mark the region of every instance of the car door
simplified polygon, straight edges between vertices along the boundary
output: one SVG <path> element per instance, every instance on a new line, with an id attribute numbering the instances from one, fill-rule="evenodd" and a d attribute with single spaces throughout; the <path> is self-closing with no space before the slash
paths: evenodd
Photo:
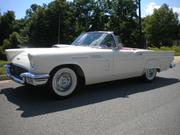
<path id="1" fill-rule="evenodd" d="M 113 68 L 114 66 L 113 72 L 114 76 L 119 79 L 127 78 L 131 77 L 140 76 L 142 73 L 144 65 L 143 64 L 144 59 L 142 53 L 138 52 L 138 53 L 134 50 L 136 49 L 128 48 L 130 49 L 126 48 L 120 48 L 122 49 L 114 50 L 114 64 Z"/>
<path id="2" fill-rule="evenodd" d="M 112 35 L 111 34 L 107 34 L 100 44 L 101 49 L 97 49 L 100 51 L 94 54 L 90 54 L 90 58 L 88 62 L 89 68 L 88 79 L 90 83 L 99 82 L 103 82 L 113 80 L 114 76 L 113 75 L 113 58 L 114 60 L 113 49 L 111 49 L 115 47 L 115 42 Z"/>

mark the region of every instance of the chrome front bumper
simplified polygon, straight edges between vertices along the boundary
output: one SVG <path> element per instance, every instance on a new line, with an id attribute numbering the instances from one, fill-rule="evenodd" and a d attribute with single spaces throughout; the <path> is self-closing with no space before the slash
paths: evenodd
<path id="1" fill-rule="evenodd" d="M 21 78 L 16 77 L 16 76 L 11 73 L 11 66 L 12 65 L 9 64 L 5 65 L 6 73 L 7 77 L 18 83 L 23 84 L 30 84 L 35 86 L 40 85 L 46 84 L 48 80 L 49 76 L 48 74 L 34 74 L 30 72 L 25 72 L 20 74 L 20 76 Z"/>

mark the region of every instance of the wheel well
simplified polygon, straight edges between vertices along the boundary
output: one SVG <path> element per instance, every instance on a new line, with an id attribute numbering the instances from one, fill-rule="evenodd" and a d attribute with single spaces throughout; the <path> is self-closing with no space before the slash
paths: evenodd
<path id="1" fill-rule="evenodd" d="M 159 71 L 160 73 L 160 68 L 159 61 L 154 59 L 149 60 L 146 64 L 146 68 L 156 68 L 158 73 Z"/>
<path id="2" fill-rule="evenodd" d="M 81 86 L 85 85 L 85 78 L 84 73 L 80 66 L 79 66 L 75 64 L 63 64 L 65 65 L 61 65 L 57 66 L 53 69 L 51 71 L 49 75 L 50 75 L 50 77 L 59 69 L 65 67 L 67 67 L 75 71 L 75 72 L 78 76 L 79 77 L 80 85 L 83 85 Z"/>

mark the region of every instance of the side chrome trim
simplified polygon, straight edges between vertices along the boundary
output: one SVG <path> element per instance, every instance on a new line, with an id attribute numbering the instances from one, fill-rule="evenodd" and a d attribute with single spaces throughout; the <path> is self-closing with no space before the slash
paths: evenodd
<path id="1" fill-rule="evenodd" d="M 11 74 L 10 68 L 11 66 L 12 65 L 8 64 L 4 66 L 6 71 L 6 76 L 14 81 L 18 83 L 23 84 L 27 83 L 35 86 L 40 85 L 46 84 L 48 80 L 49 76 L 48 74 L 34 74 L 30 72 L 26 72 L 21 74 L 20 76 L 22 79 L 22 80 Z"/>

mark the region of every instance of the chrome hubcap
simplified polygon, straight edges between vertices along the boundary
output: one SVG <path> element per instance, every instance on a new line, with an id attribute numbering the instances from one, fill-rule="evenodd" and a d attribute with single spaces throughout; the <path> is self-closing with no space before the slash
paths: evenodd
<path id="1" fill-rule="evenodd" d="M 147 71 L 148 77 L 152 77 L 154 74 L 154 69 L 150 69 Z"/>
<path id="2" fill-rule="evenodd" d="M 64 67 L 66 68 L 62 68 L 57 71 L 54 75 L 52 79 L 52 86 L 53 90 L 55 93 L 56 94 L 59 96 L 64 96 L 62 97 L 70 95 L 75 90 L 77 85 L 77 80 L 78 82 L 76 74 L 72 69 L 68 68 Z"/>
<path id="3" fill-rule="evenodd" d="M 71 76 L 68 72 L 64 72 L 62 73 L 56 77 L 55 85 L 57 90 L 61 91 L 65 91 L 69 90 L 70 86 L 71 88 L 72 80 Z"/>
<path id="4" fill-rule="evenodd" d="M 152 80 L 156 75 L 156 69 L 147 69 L 146 73 L 146 77 L 150 80 Z"/>

